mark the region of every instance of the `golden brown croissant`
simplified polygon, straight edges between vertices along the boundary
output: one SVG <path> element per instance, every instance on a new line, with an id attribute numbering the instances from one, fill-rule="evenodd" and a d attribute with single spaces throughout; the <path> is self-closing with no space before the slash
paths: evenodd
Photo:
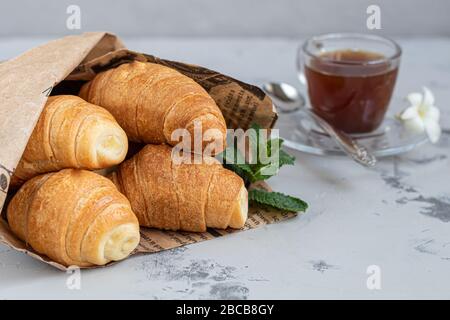
<path id="1" fill-rule="evenodd" d="M 133 157 L 120 165 L 117 171 L 113 172 L 110 177 L 120 191 L 126 195 L 141 225 L 163 229 L 174 230 L 194 231 L 198 232 L 205 231 L 207 227 L 224 229 L 228 227 L 235 228 L 242 228 L 247 218 L 248 205 L 247 192 L 242 179 L 231 171 L 224 168 L 213 158 L 207 159 L 200 164 L 174 163 L 171 158 L 172 148 L 166 145 L 147 145 Z"/>
<path id="2" fill-rule="evenodd" d="M 38 176 L 26 182 L 12 199 L 8 207 L 7 214 L 8 222 L 13 232 L 35 250 L 66 266 L 73 265 L 82 266 L 103 265 L 109 262 L 123 259 L 131 253 L 139 242 L 140 237 L 138 221 L 131 208 L 128 200 L 121 194 L 110 180 L 90 171 L 71 169 L 65 169 L 58 172 Z"/>
<path id="3" fill-rule="evenodd" d="M 192 146 L 194 139 L 194 124 L 201 125 L 201 131 L 197 129 L 195 137 L 199 136 L 198 132 L 202 132 L 203 140 L 199 145 L 203 150 L 209 143 L 214 150 L 211 155 L 222 151 L 225 145 L 226 133 L 226 125 L 222 114 L 215 102 L 202 87 L 193 80 L 175 70 L 158 64 L 137 62 L 123 64 L 118 67 L 98 74 L 94 79 L 83 86 L 80 92 L 80 96 L 90 102 L 105 108 L 112 113 L 132 141 L 157 144 L 166 143 L 173 145 L 177 144 L 180 138 L 171 136 L 175 129 L 186 129 L 190 135 Z"/>
<path id="4" fill-rule="evenodd" d="M 38 174 L 55 171 L 65 168 L 99 169 L 109 167 L 122 162 L 126 155 L 128 147 L 128 140 L 124 131 L 118 124 L 110 113 L 105 109 L 89 103 L 76 96 L 62 95 L 50 97 L 29 140 L 25 150 L 14 174 L 11 184 L 16 186 Z"/>

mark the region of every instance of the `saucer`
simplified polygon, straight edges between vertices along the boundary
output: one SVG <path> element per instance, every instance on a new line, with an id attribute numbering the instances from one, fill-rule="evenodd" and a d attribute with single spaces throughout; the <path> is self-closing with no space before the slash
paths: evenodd
<path id="1" fill-rule="evenodd" d="M 276 128 L 278 128 L 280 137 L 284 139 L 284 146 L 299 151 L 317 155 L 343 155 L 344 153 L 326 133 L 311 120 L 300 112 L 295 112 L 291 113 L 280 113 Z M 424 133 L 420 134 L 410 132 L 406 130 L 402 123 L 397 120 L 392 116 L 387 115 L 378 129 L 372 132 L 365 134 L 352 134 L 351 136 L 357 140 L 377 157 L 383 157 L 396 155 L 405 153 L 427 142 L 428 138 Z"/>

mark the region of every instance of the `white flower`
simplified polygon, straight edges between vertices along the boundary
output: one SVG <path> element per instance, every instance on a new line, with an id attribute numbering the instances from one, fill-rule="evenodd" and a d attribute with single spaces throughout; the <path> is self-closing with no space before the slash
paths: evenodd
<path id="1" fill-rule="evenodd" d="M 423 93 L 412 93 L 407 96 L 407 98 L 411 105 L 399 114 L 398 118 L 402 121 L 407 129 L 419 133 L 426 132 L 431 142 L 435 143 L 439 140 L 441 133 L 441 129 L 439 125 L 440 111 L 434 104 L 435 100 L 431 91 L 427 88 L 423 86 Z"/>

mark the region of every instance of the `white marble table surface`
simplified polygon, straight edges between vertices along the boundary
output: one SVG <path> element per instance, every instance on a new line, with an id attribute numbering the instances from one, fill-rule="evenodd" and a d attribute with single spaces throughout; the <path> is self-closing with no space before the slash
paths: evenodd
<path id="1" fill-rule="evenodd" d="M 278 176 L 269 181 L 274 189 L 302 197 L 309 202 L 310 208 L 306 214 L 284 222 L 190 246 L 157 254 L 134 257 L 109 268 L 81 271 L 81 290 L 69 290 L 66 285 L 68 275 L 0 244 L 0 298 L 72 298 L 177 299 L 218 298 L 267 299 L 330 298 L 450 298 L 450 129 L 450 39 L 438 38 L 434 39 L 398 39 L 405 50 L 395 94 L 397 99 L 425 85 L 433 90 L 442 113 L 443 137 L 438 145 L 426 145 L 406 155 L 382 160 L 375 170 L 366 170 L 341 157 L 327 159 L 295 152 L 296 166 L 283 168 Z M 200 64 L 255 84 L 261 84 L 268 80 L 296 83 L 295 54 L 298 41 L 290 39 L 124 39 L 130 48 L 164 57 Z M 47 39 L 0 39 L 0 59 L 7 59 Z M 381 269 L 381 290 L 367 289 L 367 267 L 375 264 Z"/>

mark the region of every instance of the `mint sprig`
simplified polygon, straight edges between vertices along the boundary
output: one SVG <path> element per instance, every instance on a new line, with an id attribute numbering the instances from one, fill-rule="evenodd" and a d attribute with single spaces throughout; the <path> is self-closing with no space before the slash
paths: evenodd
<path id="1" fill-rule="evenodd" d="M 282 150 L 283 139 L 277 138 L 268 140 L 261 136 L 260 125 L 253 124 L 248 139 L 250 147 L 250 151 L 252 162 L 245 161 L 245 159 L 235 142 L 232 150 L 230 146 L 220 155 L 223 159 L 224 166 L 239 175 L 245 181 L 246 185 L 260 181 L 266 180 L 277 174 L 280 168 L 285 165 L 294 165 L 295 161 L 295 157 Z M 303 200 L 277 192 L 271 192 L 259 189 L 253 189 L 249 191 L 249 201 L 255 202 L 264 205 L 277 209 L 297 212 L 306 210 L 308 206 Z M 267 158 L 263 159 L 261 151 L 265 151 L 265 155 Z M 267 161 L 268 158 L 275 161 Z"/>
<path id="2" fill-rule="evenodd" d="M 270 192 L 265 190 L 257 189 L 249 190 L 248 197 L 249 195 L 249 200 L 257 203 L 261 205 L 264 205 L 281 210 L 296 212 L 300 211 L 304 212 L 308 208 L 308 204 L 302 200 L 298 198 L 287 195 L 277 192 Z"/>
<path id="3" fill-rule="evenodd" d="M 247 183 L 253 183 L 259 181 L 266 180 L 277 174 L 279 169 L 285 165 L 293 165 L 295 162 L 295 157 L 290 155 L 282 149 L 283 139 L 278 138 L 267 140 L 261 136 L 261 127 L 255 124 L 251 126 L 252 132 L 251 130 L 248 137 L 251 155 L 252 163 L 246 162 L 244 157 L 238 148 L 238 144 L 235 142 L 232 150 L 230 146 L 222 154 L 224 161 L 224 166 L 240 175 Z M 263 153 L 267 158 L 263 159 Z M 261 148 L 265 148 L 264 152 Z"/>

